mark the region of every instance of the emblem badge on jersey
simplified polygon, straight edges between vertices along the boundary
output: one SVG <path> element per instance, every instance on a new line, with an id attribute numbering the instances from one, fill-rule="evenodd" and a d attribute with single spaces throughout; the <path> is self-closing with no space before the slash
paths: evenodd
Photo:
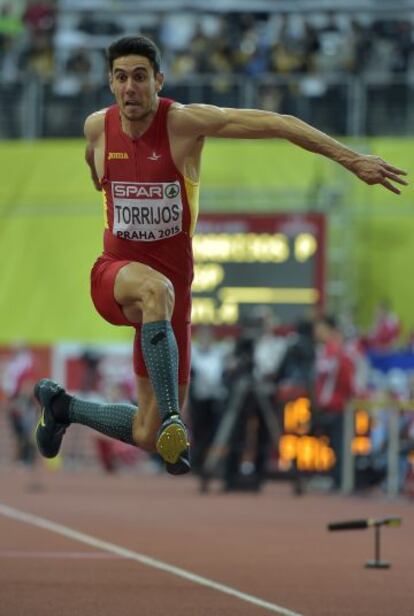
<path id="1" fill-rule="evenodd" d="M 112 195 L 114 212 L 113 229 L 113 234 L 121 238 L 136 241 L 153 241 L 170 238 L 182 232 L 182 223 L 183 207 L 180 184 L 178 181 L 172 182 L 122 182 L 114 181 L 112 185 Z"/>
<path id="2" fill-rule="evenodd" d="M 152 152 L 152 155 L 147 157 L 148 160 L 157 161 L 163 156 L 160 154 L 155 153 L 157 152 Z"/>
<path id="3" fill-rule="evenodd" d="M 180 186 L 174 183 L 175 184 L 170 184 L 165 187 L 164 193 L 167 198 L 173 198 L 177 197 L 180 191 L 179 187 Z"/>

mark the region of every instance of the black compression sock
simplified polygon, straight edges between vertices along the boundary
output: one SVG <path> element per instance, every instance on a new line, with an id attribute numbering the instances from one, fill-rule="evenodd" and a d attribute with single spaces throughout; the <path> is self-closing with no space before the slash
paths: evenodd
<path id="1" fill-rule="evenodd" d="M 82 400 L 74 396 L 70 396 L 69 419 L 71 423 L 77 423 L 88 426 L 97 431 L 111 437 L 133 445 L 135 444 L 133 437 L 133 425 L 134 419 L 138 411 L 137 407 L 132 405 L 119 403 L 105 404 L 90 401 Z"/>
<path id="2" fill-rule="evenodd" d="M 159 412 L 163 421 L 173 414 L 179 414 L 178 383 L 178 349 L 173 329 L 170 322 L 166 320 L 144 323 L 141 329 L 141 344 L 145 363 L 158 405 Z"/>

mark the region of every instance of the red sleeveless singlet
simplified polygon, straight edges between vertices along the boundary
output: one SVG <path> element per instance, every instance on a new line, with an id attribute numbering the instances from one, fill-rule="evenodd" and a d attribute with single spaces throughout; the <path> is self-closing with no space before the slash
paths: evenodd
<path id="1" fill-rule="evenodd" d="M 198 186 L 185 178 L 176 167 L 172 159 L 167 128 L 167 116 L 172 100 L 160 97 L 158 109 L 151 125 L 141 137 L 133 140 L 122 131 L 118 105 L 114 105 L 107 110 L 105 120 L 105 137 L 106 141 L 104 174 L 102 181 L 105 214 L 104 255 L 116 259 L 134 260 L 152 266 L 176 283 L 191 284 L 193 273 L 191 238 L 196 220 L 198 205 Z"/>

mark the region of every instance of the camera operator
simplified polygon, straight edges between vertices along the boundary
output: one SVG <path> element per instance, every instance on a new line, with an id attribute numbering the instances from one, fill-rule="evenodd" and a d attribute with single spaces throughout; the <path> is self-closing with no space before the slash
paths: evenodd
<path id="1" fill-rule="evenodd" d="M 313 322 L 304 319 L 298 322 L 294 332 L 287 337 L 284 356 L 279 366 L 275 376 L 275 381 L 278 385 L 280 389 L 284 388 L 290 390 L 293 395 L 296 391 L 299 395 L 306 395 L 313 399 L 315 364 L 315 346 L 313 334 Z"/>
<path id="2" fill-rule="evenodd" d="M 274 404 L 274 388 L 273 377 L 285 352 L 285 340 L 275 334 L 275 319 L 272 312 L 267 309 L 262 311 L 249 323 L 245 324 L 241 335 L 236 341 L 233 354 L 228 362 L 225 378 L 229 392 L 228 407 L 239 402 L 239 411 L 229 444 L 229 452 L 226 459 L 224 476 L 226 490 L 246 489 L 259 490 L 264 478 L 271 440 L 263 416 L 263 396 Z"/>

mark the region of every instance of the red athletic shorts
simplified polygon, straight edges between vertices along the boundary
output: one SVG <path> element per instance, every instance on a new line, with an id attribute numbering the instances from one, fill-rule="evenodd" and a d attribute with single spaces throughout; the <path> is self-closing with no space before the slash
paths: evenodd
<path id="1" fill-rule="evenodd" d="M 130 326 L 135 327 L 134 352 L 133 360 L 135 374 L 142 377 L 148 377 L 141 346 L 141 325 L 135 324 L 128 321 L 123 312 L 121 307 L 114 298 L 114 285 L 118 270 L 132 261 L 126 260 L 116 260 L 101 255 L 95 263 L 91 272 L 91 296 L 97 312 L 107 321 L 112 324 Z M 171 321 L 177 343 L 179 355 L 179 384 L 188 384 L 190 376 L 191 334 L 190 316 L 191 312 L 191 296 L 190 289 L 186 287 L 182 288 L 171 280 L 175 290 L 175 303 L 173 315 Z"/>

